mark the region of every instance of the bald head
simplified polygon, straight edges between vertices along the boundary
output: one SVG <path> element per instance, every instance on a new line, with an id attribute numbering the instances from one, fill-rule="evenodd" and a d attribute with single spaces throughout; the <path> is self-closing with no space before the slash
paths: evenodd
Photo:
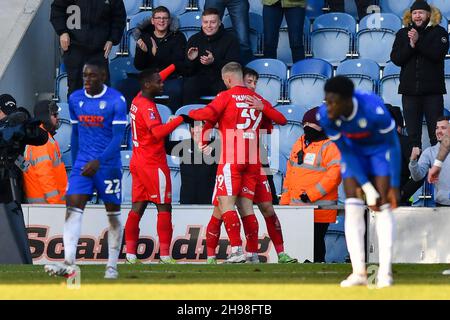
<path id="1" fill-rule="evenodd" d="M 223 67 L 221 72 L 222 74 L 222 78 L 227 88 L 229 89 L 235 86 L 240 85 L 244 85 L 243 78 L 243 73 L 242 68 L 240 64 L 236 62 L 229 62 Z"/>

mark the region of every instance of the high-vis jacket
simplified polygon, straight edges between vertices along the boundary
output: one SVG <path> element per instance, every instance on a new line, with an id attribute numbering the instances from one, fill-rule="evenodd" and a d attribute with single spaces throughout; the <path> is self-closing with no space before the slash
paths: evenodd
<path id="1" fill-rule="evenodd" d="M 48 134 L 48 141 L 45 145 L 37 146 L 27 145 L 24 154 L 25 162 L 28 163 L 23 172 L 25 197 L 27 202 L 31 204 L 39 203 L 60 204 L 65 203 L 65 195 L 67 183 L 67 176 L 64 164 L 61 159 L 61 154 L 59 146 L 57 142 L 49 132 Z"/>
<path id="2" fill-rule="evenodd" d="M 287 168 L 286 177 L 283 184 L 283 191 L 280 203 L 282 205 L 293 205 L 306 204 L 301 199 L 301 194 L 306 193 L 312 204 L 322 206 L 336 206 L 338 198 L 338 187 L 341 181 L 340 166 L 340 154 L 336 145 L 329 139 L 313 142 L 306 146 L 305 141 L 305 137 L 303 134 L 296 142 L 293 146 L 290 157 L 287 163 Z M 333 209 L 315 209 L 315 215 L 314 222 L 319 223 L 334 223 L 336 220 L 337 210 Z"/>

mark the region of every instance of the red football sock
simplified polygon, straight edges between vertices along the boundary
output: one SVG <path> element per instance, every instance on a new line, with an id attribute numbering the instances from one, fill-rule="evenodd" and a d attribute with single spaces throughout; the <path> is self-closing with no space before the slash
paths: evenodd
<path id="1" fill-rule="evenodd" d="M 171 212 L 159 212 L 157 218 L 157 230 L 160 246 L 160 256 L 170 256 L 169 251 L 173 232 L 171 218 Z"/>
<path id="2" fill-rule="evenodd" d="M 131 210 L 130 211 L 126 222 L 125 229 L 126 254 L 127 253 L 136 255 L 137 251 L 137 241 L 138 243 L 140 229 L 139 228 L 139 224 L 141 217 L 138 213 Z"/>
<path id="3" fill-rule="evenodd" d="M 281 225 L 276 214 L 273 215 L 268 217 L 265 217 L 266 224 L 269 235 L 274 245 L 277 254 L 284 252 L 284 244 L 282 232 L 281 227 Z"/>
<path id="4" fill-rule="evenodd" d="M 258 251 L 258 228 L 259 228 L 257 219 L 255 215 L 256 214 L 251 214 L 242 218 L 242 222 L 247 241 L 246 244 L 246 251 L 252 253 L 257 253 Z"/>
<path id="5" fill-rule="evenodd" d="M 210 257 L 215 256 L 216 249 L 219 241 L 221 228 L 222 220 L 216 218 L 216 217 L 212 216 L 206 230 L 206 236 L 207 256 Z"/>
<path id="6" fill-rule="evenodd" d="M 240 221 L 237 212 L 233 210 L 234 211 L 229 211 L 225 212 L 222 216 L 223 221 L 232 247 L 238 246 L 242 246 L 242 240 L 240 234 Z"/>

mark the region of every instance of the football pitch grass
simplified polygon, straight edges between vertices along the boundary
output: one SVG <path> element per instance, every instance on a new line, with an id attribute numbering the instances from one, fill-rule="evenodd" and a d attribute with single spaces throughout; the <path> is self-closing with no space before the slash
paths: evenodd
<path id="1" fill-rule="evenodd" d="M 66 279 L 58 277 L 50 277 L 45 273 L 42 265 L 0 265 L 0 299 L 146 299 L 169 300 L 216 300 L 220 299 L 245 300 L 347 299 L 450 299 L 450 276 L 441 275 L 443 270 L 450 268 L 450 265 L 438 264 L 429 265 L 419 264 L 394 264 L 394 275 L 395 285 L 389 288 L 381 289 L 363 287 L 347 288 L 340 288 L 339 284 L 349 273 L 352 267 L 348 264 L 297 264 L 285 265 L 275 264 L 209 265 L 189 264 L 167 265 L 148 264 L 135 266 L 127 265 L 119 265 L 120 277 L 116 280 L 107 280 L 103 279 L 105 265 L 81 265 L 80 287 L 76 289 L 67 287 Z M 374 276 L 373 272 L 369 277 L 369 282 Z M 375 268 L 370 267 L 369 271 Z"/>

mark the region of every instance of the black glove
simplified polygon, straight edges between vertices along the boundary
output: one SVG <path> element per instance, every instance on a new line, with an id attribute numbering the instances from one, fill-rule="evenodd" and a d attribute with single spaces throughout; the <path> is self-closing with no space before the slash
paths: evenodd
<path id="1" fill-rule="evenodd" d="M 186 123 L 190 125 L 194 125 L 195 120 L 188 116 L 188 115 L 183 114 L 179 115 L 183 118 L 184 123 Z"/>
<path id="2" fill-rule="evenodd" d="M 300 196 L 300 200 L 301 198 L 302 202 L 306 203 L 310 203 L 311 202 L 306 192 L 303 192 Z"/>

